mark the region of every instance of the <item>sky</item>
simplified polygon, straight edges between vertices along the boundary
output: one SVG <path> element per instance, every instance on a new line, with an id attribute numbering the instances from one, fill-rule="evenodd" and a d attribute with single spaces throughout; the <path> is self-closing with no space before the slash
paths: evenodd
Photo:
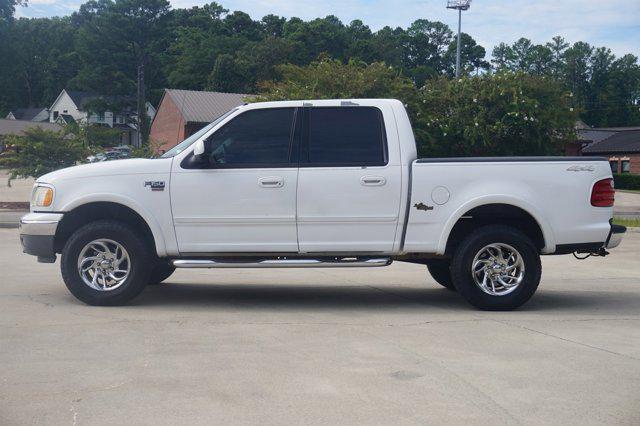
<path id="1" fill-rule="evenodd" d="M 585 41 L 595 46 L 607 46 L 619 57 L 629 52 L 640 57 L 640 0 L 474 0 L 469 11 L 463 12 L 462 30 L 468 33 L 490 53 L 493 47 L 501 42 L 511 43 L 524 36 L 536 43 L 545 43 L 556 35 L 562 35 L 568 42 Z M 296 16 L 306 20 L 332 15 L 337 16 L 346 24 L 355 19 L 360 19 L 374 31 L 386 26 L 406 28 L 414 20 L 422 18 L 444 22 L 453 29 L 457 28 L 457 12 L 445 8 L 447 0 L 219 0 L 219 4 L 232 11 L 241 10 L 258 19 L 267 14 L 273 14 L 290 18 Z M 75 0 L 30 0 L 27 8 L 18 8 L 17 16 L 34 17 L 63 16 L 77 10 L 82 2 Z M 205 4 L 209 1 L 172 0 L 172 8 L 182 8 Z"/>

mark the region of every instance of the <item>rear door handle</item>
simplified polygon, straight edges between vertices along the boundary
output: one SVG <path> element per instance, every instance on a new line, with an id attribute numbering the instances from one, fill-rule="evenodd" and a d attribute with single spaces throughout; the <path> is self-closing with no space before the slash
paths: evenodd
<path id="1" fill-rule="evenodd" d="M 363 176 L 360 181 L 362 185 L 367 186 L 382 186 L 386 184 L 386 180 L 384 177 L 376 176 Z"/>
<path id="2" fill-rule="evenodd" d="M 258 180 L 260 186 L 266 188 L 280 188 L 284 186 L 284 179 L 281 177 L 263 177 Z"/>

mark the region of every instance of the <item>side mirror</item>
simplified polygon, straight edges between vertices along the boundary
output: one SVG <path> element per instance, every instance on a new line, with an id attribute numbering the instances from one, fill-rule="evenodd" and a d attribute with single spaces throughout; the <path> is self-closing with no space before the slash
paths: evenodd
<path id="1" fill-rule="evenodd" d="M 203 140 L 201 139 L 195 143 L 193 152 L 194 156 L 202 156 L 205 152 L 205 145 Z"/>
<path id="2" fill-rule="evenodd" d="M 194 158 L 194 160 L 198 163 L 203 164 L 208 162 L 208 158 L 206 154 L 206 151 L 205 144 L 204 140 L 200 139 L 195 143 L 193 152 Z"/>

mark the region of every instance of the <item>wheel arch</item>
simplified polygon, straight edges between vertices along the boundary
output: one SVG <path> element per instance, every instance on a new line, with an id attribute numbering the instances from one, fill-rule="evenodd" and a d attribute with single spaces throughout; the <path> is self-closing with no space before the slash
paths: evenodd
<path id="1" fill-rule="evenodd" d="M 476 228 L 483 225 L 492 224 L 507 224 L 518 228 L 531 238 L 538 249 L 542 253 L 552 253 L 555 249 L 555 239 L 551 227 L 536 208 L 523 200 L 500 196 L 485 196 L 470 201 L 457 209 L 447 222 L 440 237 L 438 245 L 438 254 L 450 253 L 459 241 L 461 236 L 471 227 Z"/>
<path id="2" fill-rule="evenodd" d="M 73 232 L 80 227 L 91 222 L 98 220 L 111 219 L 126 223 L 141 232 L 145 240 L 158 256 L 162 256 L 166 254 L 164 239 L 160 228 L 151 215 L 146 212 L 133 202 L 94 200 L 77 200 L 73 204 L 65 207 L 63 216 L 56 230 L 54 241 L 54 251 L 60 253 L 66 242 Z"/>

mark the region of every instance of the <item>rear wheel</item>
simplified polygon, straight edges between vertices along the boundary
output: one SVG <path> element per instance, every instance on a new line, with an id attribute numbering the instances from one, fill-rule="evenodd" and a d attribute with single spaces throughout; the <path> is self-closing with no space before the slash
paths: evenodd
<path id="1" fill-rule="evenodd" d="M 516 228 L 499 225 L 489 225 L 476 230 L 460 243 L 455 252 L 451 266 L 452 280 L 459 293 L 470 303 L 478 308 L 486 310 L 512 310 L 527 302 L 535 292 L 539 284 L 541 276 L 541 263 L 538 251 L 530 239 Z"/>
<path id="2" fill-rule="evenodd" d="M 452 281 L 450 269 L 451 261 L 448 259 L 433 259 L 426 262 L 429 273 L 436 282 L 449 290 L 455 291 L 455 287 Z"/>
<path id="3" fill-rule="evenodd" d="M 116 305 L 125 303 L 132 299 L 142 291 L 149 280 L 151 259 L 150 252 L 144 240 L 134 229 L 123 223 L 109 220 L 100 220 L 85 225 L 72 234 L 62 250 L 61 269 L 63 279 L 68 289 L 76 298 L 90 305 Z"/>

